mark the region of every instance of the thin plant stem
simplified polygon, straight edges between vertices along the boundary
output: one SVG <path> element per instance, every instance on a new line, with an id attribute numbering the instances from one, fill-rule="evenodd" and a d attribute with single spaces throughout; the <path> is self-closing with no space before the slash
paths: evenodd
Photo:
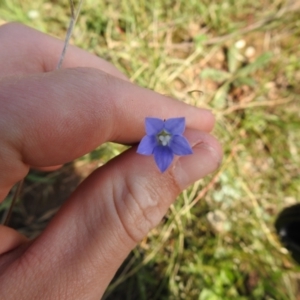
<path id="1" fill-rule="evenodd" d="M 76 14 L 75 13 L 74 5 L 73 0 L 69 0 L 70 4 L 71 16 L 69 25 L 65 39 L 64 46 L 58 63 L 56 68 L 57 70 L 61 68 L 66 52 L 67 48 L 69 44 L 69 41 L 71 37 L 74 27 L 75 24 L 81 9 L 81 7 L 83 0 L 80 1 L 78 7 Z"/>
<path id="2" fill-rule="evenodd" d="M 5 226 L 8 226 L 12 212 L 13 208 L 17 201 L 21 193 L 22 188 L 24 181 L 24 179 L 21 180 L 21 181 L 16 184 L 16 189 L 13 195 L 13 198 L 11 203 L 3 218 L 3 222 L 1 223 Z"/>

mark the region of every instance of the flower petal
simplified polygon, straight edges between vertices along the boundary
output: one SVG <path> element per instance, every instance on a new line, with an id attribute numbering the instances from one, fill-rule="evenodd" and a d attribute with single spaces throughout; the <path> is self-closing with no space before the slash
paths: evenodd
<path id="1" fill-rule="evenodd" d="M 164 121 L 158 118 L 149 118 L 149 117 L 145 119 L 145 127 L 147 135 L 155 135 L 162 131 L 164 127 Z"/>
<path id="2" fill-rule="evenodd" d="M 174 154 L 179 155 L 188 155 L 193 153 L 192 149 L 187 140 L 185 137 L 178 135 L 174 135 L 176 136 L 173 136 L 169 144 L 169 146 L 172 150 Z"/>
<path id="3" fill-rule="evenodd" d="M 185 118 L 183 117 L 179 117 L 181 118 L 171 118 L 166 120 L 165 123 L 165 127 L 166 131 L 167 131 L 171 134 L 175 135 L 179 135 L 183 134 L 183 133 L 185 129 Z"/>
<path id="4" fill-rule="evenodd" d="M 153 151 L 155 147 L 157 144 L 155 136 L 151 136 L 145 135 L 147 136 L 144 136 L 139 145 L 137 149 L 137 153 L 144 155 L 149 155 L 153 154 Z"/>
<path id="5" fill-rule="evenodd" d="M 165 146 L 158 146 L 154 148 L 154 158 L 157 165 L 161 172 L 164 172 L 170 165 L 171 164 L 174 157 L 174 155 L 172 151 L 169 147 Z"/>

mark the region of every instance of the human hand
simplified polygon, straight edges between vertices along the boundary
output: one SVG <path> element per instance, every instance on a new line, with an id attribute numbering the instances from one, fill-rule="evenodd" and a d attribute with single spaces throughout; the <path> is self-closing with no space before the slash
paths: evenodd
<path id="1" fill-rule="evenodd" d="M 0 226 L 0 293 L 3 299 L 36 299 L 100 299 L 117 270 L 132 249 L 149 231 L 158 224 L 178 194 L 192 183 L 216 169 L 222 157 L 220 144 L 209 134 L 215 120 L 209 111 L 193 107 L 132 84 L 115 68 L 105 61 L 74 47 L 69 47 L 61 70 L 53 71 L 60 55 L 62 42 L 20 24 L 10 24 L 0 27 L 0 171 L 0 200 L 3 200 L 13 185 L 26 176 L 30 167 L 51 169 L 82 156 L 107 141 L 131 144 L 137 143 L 144 135 L 144 121 L 147 116 L 162 118 L 185 117 L 187 128 L 185 135 L 193 147 L 194 155 L 177 158 L 166 172 L 160 174 L 152 158 L 137 154 L 135 146 L 92 173 L 76 190 L 39 237 L 31 242 L 12 229 Z"/>

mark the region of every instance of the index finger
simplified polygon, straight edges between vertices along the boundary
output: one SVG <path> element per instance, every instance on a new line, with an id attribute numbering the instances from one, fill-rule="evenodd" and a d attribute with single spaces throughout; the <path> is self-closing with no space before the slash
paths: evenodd
<path id="1" fill-rule="evenodd" d="M 0 132 L 4 135 L 3 139 L 8 141 L 21 155 L 23 163 L 39 167 L 51 166 L 62 164 L 72 160 L 92 150 L 103 142 L 110 141 L 131 144 L 139 141 L 144 134 L 144 121 L 145 117 L 167 118 L 180 116 L 186 118 L 187 127 L 205 131 L 211 131 L 214 121 L 214 117 L 209 111 L 193 107 L 184 103 L 162 95 L 109 75 L 96 69 L 79 68 L 75 69 L 69 69 L 23 77 L 9 77 L 0 81 L 0 101 L 1 105 L 0 116 Z"/>

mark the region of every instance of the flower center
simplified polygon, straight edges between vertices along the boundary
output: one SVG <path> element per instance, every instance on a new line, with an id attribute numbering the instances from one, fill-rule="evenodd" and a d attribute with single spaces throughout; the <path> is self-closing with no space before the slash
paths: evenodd
<path id="1" fill-rule="evenodd" d="M 163 146 L 167 146 L 171 138 L 171 135 L 165 131 L 164 130 L 158 134 L 157 135 L 157 139 L 159 144 Z"/>

